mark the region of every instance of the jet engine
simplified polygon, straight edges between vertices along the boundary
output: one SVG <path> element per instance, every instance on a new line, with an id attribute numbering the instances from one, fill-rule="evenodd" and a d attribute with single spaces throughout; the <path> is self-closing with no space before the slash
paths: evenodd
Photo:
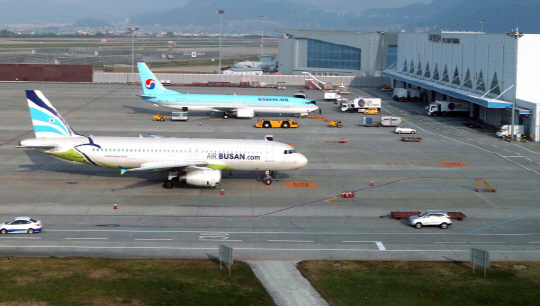
<path id="1" fill-rule="evenodd" d="M 186 172 L 182 174 L 179 179 L 190 185 L 199 186 L 211 186 L 213 187 L 220 184 L 221 178 L 221 171 L 219 170 L 207 169 L 209 170 L 199 170 Z"/>

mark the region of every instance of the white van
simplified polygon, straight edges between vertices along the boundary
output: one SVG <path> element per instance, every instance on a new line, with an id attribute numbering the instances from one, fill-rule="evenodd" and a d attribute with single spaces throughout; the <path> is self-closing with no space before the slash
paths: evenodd
<path id="1" fill-rule="evenodd" d="M 497 137 L 510 136 L 511 134 L 511 125 L 502 125 L 498 131 L 497 130 L 496 135 Z M 524 129 L 524 125 L 514 125 L 514 135 L 524 135 L 525 133 Z"/>

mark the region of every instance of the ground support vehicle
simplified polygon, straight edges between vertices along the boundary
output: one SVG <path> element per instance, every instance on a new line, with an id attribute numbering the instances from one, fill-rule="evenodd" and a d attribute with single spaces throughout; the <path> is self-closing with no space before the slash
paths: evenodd
<path id="1" fill-rule="evenodd" d="M 188 119 L 188 112 L 172 112 L 171 121 L 187 121 Z"/>
<path id="2" fill-rule="evenodd" d="M 364 118 L 363 117 L 364 121 L 363 123 L 365 127 L 395 127 L 400 126 L 398 125 L 402 123 L 402 121 L 401 117 L 389 116 L 381 116 L 381 122 L 379 123 L 375 123 L 373 122 L 373 118 L 365 117 Z"/>
<path id="3" fill-rule="evenodd" d="M 329 127 L 332 127 L 330 128 L 336 127 L 341 128 L 343 125 L 341 121 L 339 120 L 334 119 L 333 121 L 329 121 Z"/>
<path id="4" fill-rule="evenodd" d="M 341 98 L 341 97 L 337 91 L 330 91 L 326 90 L 328 91 L 324 91 L 324 100 L 327 101 L 334 101 Z"/>
<path id="5" fill-rule="evenodd" d="M 422 140 L 422 138 L 418 137 L 402 137 L 402 141 L 407 142 L 421 142 Z"/>
<path id="6" fill-rule="evenodd" d="M 299 127 L 298 121 L 286 119 L 278 120 L 269 120 L 263 119 L 256 122 L 255 125 L 256 128 L 295 128 Z"/>
<path id="7" fill-rule="evenodd" d="M 507 136 L 511 136 L 511 125 L 502 125 L 496 133 L 496 136 L 499 137 Z M 514 125 L 514 136 L 520 135 L 516 138 L 520 138 L 521 135 L 524 134 L 524 125 Z"/>
<path id="8" fill-rule="evenodd" d="M 410 216 L 408 219 L 409 224 L 414 227 L 418 229 L 424 226 L 438 226 L 445 230 L 448 226 L 452 224 L 451 218 L 449 214 L 443 211 L 427 211 L 418 215 Z"/>
<path id="9" fill-rule="evenodd" d="M 393 99 L 397 101 L 403 102 L 408 100 L 408 94 L 407 89 L 401 88 L 395 88 L 393 91 Z"/>
<path id="10" fill-rule="evenodd" d="M 416 102 L 420 102 L 421 100 L 420 90 L 416 89 L 408 89 L 408 100 L 411 101 Z"/>
<path id="11" fill-rule="evenodd" d="M 151 118 L 153 119 L 151 120 L 156 121 L 166 121 L 167 119 L 168 118 L 164 115 L 160 114 L 160 112 L 159 112 Z"/>
<path id="12" fill-rule="evenodd" d="M 393 92 L 393 88 L 388 85 L 385 85 L 383 86 L 379 89 L 383 92 Z"/>
<path id="13" fill-rule="evenodd" d="M 428 115 L 433 116 L 469 116 L 470 110 L 470 102 L 464 101 L 459 102 L 443 101 L 436 101 L 429 104 L 427 108 L 428 110 Z"/>
<path id="14" fill-rule="evenodd" d="M 374 108 L 379 112 L 381 108 L 382 103 L 380 98 L 356 98 L 352 100 L 341 101 L 341 111 L 345 112 L 344 111 L 364 113 L 367 109 Z"/>

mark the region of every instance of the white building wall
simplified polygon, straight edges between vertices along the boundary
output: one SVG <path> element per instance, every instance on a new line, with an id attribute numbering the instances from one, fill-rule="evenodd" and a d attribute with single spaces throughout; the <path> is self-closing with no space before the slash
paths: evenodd
<path id="1" fill-rule="evenodd" d="M 442 77 L 447 66 L 449 82 L 439 81 L 440 84 L 455 88 L 464 89 L 466 73 L 470 71 L 472 86 L 469 90 L 476 87 L 480 82 L 479 78 L 481 71 L 486 91 L 474 90 L 475 93 L 483 94 L 490 90 L 493 79 L 496 73 L 501 95 L 498 99 L 512 101 L 513 94 L 512 89 L 505 91 L 512 86 L 514 82 L 515 43 L 513 39 L 505 35 L 497 34 L 484 34 L 442 33 L 440 42 L 429 41 L 429 34 L 400 34 L 398 52 L 398 71 L 402 72 L 405 62 L 410 73 L 411 62 L 414 64 L 414 69 L 416 73 L 420 62 L 422 75 L 417 77 L 433 81 L 434 72 L 437 65 L 440 79 Z M 442 42 L 446 38 L 459 38 L 459 44 Z M 457 67 L 460 85 L 453 84 L 454 74 Z M 426 69 L 428 63 L 431 77 L 425 77 Z M 493 98 L 499 96 L 492 91 L 487 96 Z"/>

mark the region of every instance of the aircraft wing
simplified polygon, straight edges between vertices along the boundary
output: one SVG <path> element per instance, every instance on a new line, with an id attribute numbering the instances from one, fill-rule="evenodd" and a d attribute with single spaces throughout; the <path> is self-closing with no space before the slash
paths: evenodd
<path id="1" fill-rule="evenodd" d="M 15 148 L 39 149 L 53 149 L 58 147 L 58 145 L 52 144 L 39 144 L 41 145 L 36 145 L 24 146 L 20 145 Z"/>
<path id="2" fill-rule="evenodd" d="M 141 164 L 140 167 L 135 168 L 127 169 L 120 167 L 121 173 L 122 174 L 129 171 L 149 171 L 154 170 L 173 171 L 177 171 L 184 168 L 187 171 L 189 171 L 189 168 L 204 167 L 208 165 L 208 161 L 202 160 L 198 161 L 195 160 L 191 161 L 172 161 L 150 162 Z M 216 161 L 212 163 L 220 163 Z"/>

